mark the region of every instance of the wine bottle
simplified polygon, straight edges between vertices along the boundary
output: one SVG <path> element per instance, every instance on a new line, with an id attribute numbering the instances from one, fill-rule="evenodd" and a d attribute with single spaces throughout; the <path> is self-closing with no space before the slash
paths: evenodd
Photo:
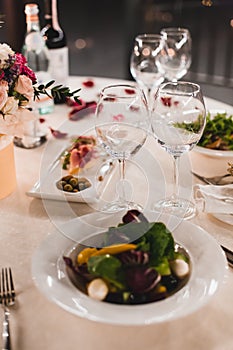
<path id="1" fill-rule="evenodd" d="M 25 36 L 24 44 L 22 48 L 22 53 L 25 57 L 27 61 L 28 66 L 35 72 L 37 80 L 38 85 L 47 83 L 51 80 L 51 76 L 49 70 L 50 62 L 50 58 L 49 51 L 41 34 L 39 19 L 39 9 L 37 4 L 33 3 L 27 3 L 25 7 L 26 20 L 27 28 Z M 37 102 L 36 107 L 40 114 L 46 114 L 52 112 L 53 108 L 53 100 L 47 96 L 42 96 Z"/>
<path id="2" fill-rule="evenodd" d="M 50 72 L 52 79 L 54 79 L 57 84 L 65 85 L 67 82 L 69 71 L 68 64 L 68 50 L 66 38 L 64 31 L 60 26 L 58 18 L 58 13 L 57 0 L 45 0 L 45 26 L 42 28 L 41 33 L 45 40 L 47 46 L 49 50 L 51 62 L 50 68 Z"/>

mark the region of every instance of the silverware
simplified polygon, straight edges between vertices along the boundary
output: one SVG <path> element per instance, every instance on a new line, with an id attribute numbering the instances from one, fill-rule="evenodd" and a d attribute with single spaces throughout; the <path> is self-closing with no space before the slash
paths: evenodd
<path id="1" fill-rule="evenodd" d="M 3 330 L 2 332 L 3 346 L 2 350 L 10 350 L 11 348 L 10 336 L 9 317 L 10 316 L 9 307 L 15 304 L 15 292 L 12 274 L 11 268 L 2 268 L 0 281 L 0 303 L 2 304 L 4 312 Z"/>
<path id="2" fill-rule="evenodd" d="M 225 253 L 228 263 L 232 268 L 233 266 L 233 251 L 232 251 L 224 246 L 222 244 L 221 247 Z"/>
<path id="3" fill-rule="evenodd" d="M 208 177 L 203 176 L 192 171 L 191 172 L 192 174 L 200 180 L 207 184 L 214 185 L 223 185 L 233 183 L 233 177 L 230 173 L 225 174 L 220 176 Z M 231 181 L 222 181 L 227 178 L 229 177 L 232 177 L 232 179 L 229 180 Z"/>

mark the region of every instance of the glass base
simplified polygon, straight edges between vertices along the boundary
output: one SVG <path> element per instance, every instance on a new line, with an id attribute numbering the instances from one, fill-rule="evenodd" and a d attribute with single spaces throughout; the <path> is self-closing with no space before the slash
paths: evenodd
<path id="1" fill-rule="evenodd" d="M 190 219 L 196 215 L 196 209 L 195 205 L 191 201 L 181 198 L 176 199 L 172 198 L 167 198 L 161 200 L 157 202 L 153 205 L 152 210 L 157 210 L 161 211 L 166 214 L 170 214 L 184 219 Z"/>
<path id="2" fill-rule="evenodd" d="M 27 149 L 30 149 L 38 147 L 44 143 L 47 139 L 46 135 L 41 135 L 43 136 L 33 137 L 29 137 L 29 136 L 21 138 L 22 137 L 14 137 L 14 139 L 13 141 L 15 146 Z"/>
<path id="3" fill-rule="evenodd" d="M 133 202 L 129 202 L 128 201 L 124 202 L 116 202 L 105 204 L 100 210 L 104 212 L 110 212 L 112 213 L 121 211 L 125 210 L 126 211 L 136 209 L 140 211 L 144 210 L 143 209 L 143 207 L 139 204 Z"/>

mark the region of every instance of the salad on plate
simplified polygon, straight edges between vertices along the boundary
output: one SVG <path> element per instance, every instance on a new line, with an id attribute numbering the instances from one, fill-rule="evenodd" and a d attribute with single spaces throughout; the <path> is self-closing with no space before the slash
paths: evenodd
<path id="1" fill-rule="evenodd" d="M 226 112 L 218 112 L 214 113 L 208 112 L 206 119 L 206 125 L 202 136 L 200 140 L 197 145 L 200 147 L 210 150 L 221 151 L 233 151 L 233 115 L 231 115 Z"/>
<path id="2" fill-rule="evenodd" d="M 100 244 L 78 245 L 71 255 L 62 257 L 66 264 L 68 274 L 72 282 L 78 289 L 92 298 L 98 300 L 111 303 L 132 305 L 137 304 L 143 304 L 158 301 L 167 298 L 182 288 L 188 282 L 191 272 L 191 262 L 187 251 L 181 246 L 175 242 L 172 234 L 163 222 L 149 222 L 144 215 L 136 210 L 130 210 L 123 216 L 122 221 L 115 227 L 110 227 L 106 232 L 99 234 Z"/>

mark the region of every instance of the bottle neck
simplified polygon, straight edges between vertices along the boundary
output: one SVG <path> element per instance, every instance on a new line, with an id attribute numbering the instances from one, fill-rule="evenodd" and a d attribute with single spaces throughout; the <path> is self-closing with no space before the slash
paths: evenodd
<path id="1" fill-rule="evenodd" d="M 32 19 L 30 16 L 27 16 L 26 23 L 27 21 L 27 33 L 29 33 L 33 31 L 37 31 L 38 32 L 40 31 L 40 27 L 39 20 L 38 16 L 36 16 L 36 19 L 34 15 Z"/>
<path id="2" fill-rule="evenodd" d="M 59 24 L 57 10 L 57 0 L 45 0 L 45 18 L 46 24 L 52 26 L 55 30 L 59 31 L 63 31 L 62 30 Z"/>

